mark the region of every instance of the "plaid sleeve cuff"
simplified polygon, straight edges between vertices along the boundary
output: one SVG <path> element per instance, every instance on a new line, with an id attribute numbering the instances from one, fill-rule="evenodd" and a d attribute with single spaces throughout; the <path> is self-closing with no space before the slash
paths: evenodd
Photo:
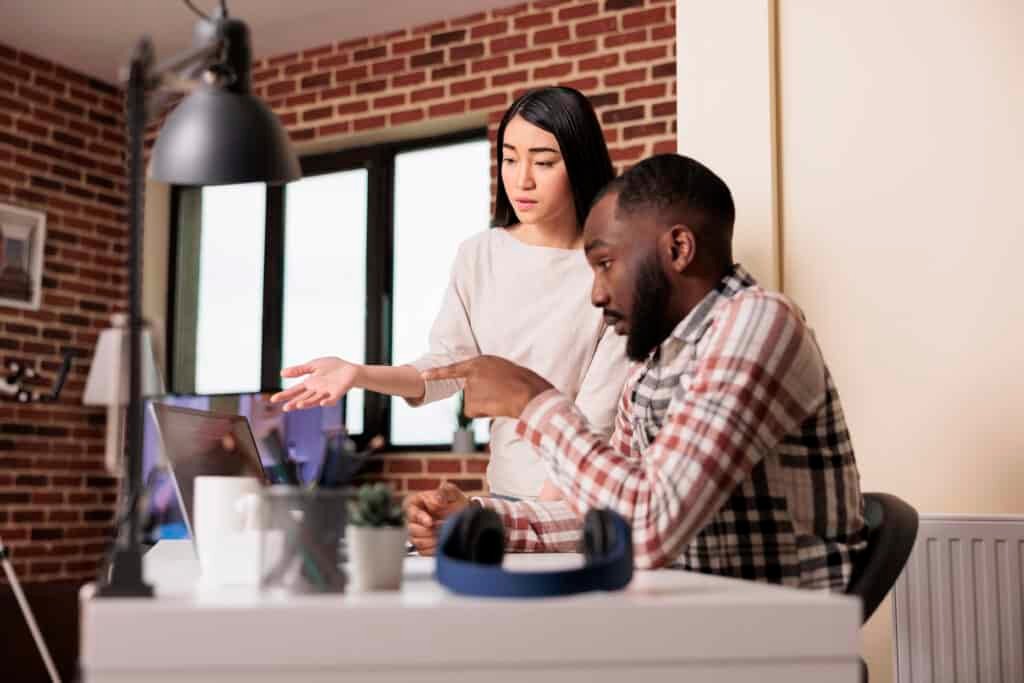
<path id="1" fill-rule="evenodd" d="M 572 552 L 576 550 L 582 533 L 580 520 L 573 510 L 563 501 L 540 502 L 530 501 L 509 501 L 488 497 L 474 497 L 473 501 L 498 513 L 501 518 L 505 536 L 505 549 L 510 552 Z"/>

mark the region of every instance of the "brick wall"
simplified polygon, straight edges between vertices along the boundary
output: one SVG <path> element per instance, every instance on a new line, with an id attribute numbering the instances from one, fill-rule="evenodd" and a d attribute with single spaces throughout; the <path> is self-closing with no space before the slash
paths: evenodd
<path id="1" fill-rule="evenodd" d="M 47 220 L 42 303 L 38 311 L 24 311 L 0 306 L 0 359 L 31 363 L 40 374 L 36 388 L 48 391 L 67 348 L 79 353 L 58 403 L 20 405 L 0 395 L 0 535 L 11 548 L 18 575 L 28 581 L 92 578 L 109 535 L 118 483 L 103 470 L 104 411 L 81 406 L 83 389 L 98 331 L 108 325 L 111 310 L 124 309 L 127 236 L 124 214 L 126 197 L 122 161 L 122 100 L 115 88 L 44 60 L 0 45 L 0 202 L 45 212 Z"/>
<path id="2" fill-rule="evenodd" d="M 436 489 L 443 482 L 451 482 L 469 495 L 487 494 L 486 471 L 488 457 L 486 453 L 462 454 L 439 452 L 385 453 L 373 459 L 357 478 L 357 483 L 387 482 L 396 494 L 405 495 L 419 491 Z"/>
<path id="3" fill-rule="evenodd" d="M 320 46 L 260 60 L 252 65 L 255 90 L 280 115 L 293 140 L 299 144 L 330 140 L 343 147 L 347 136 L 473 113 L 485 119 L 493 142 L 500 118 L 509 104 L 526 89 L 547 85 L 568 85 L 588 94 L 596 108 L 618 170 L 654 153 L 676 150 L 675 62 L 675 6 L 671 0 L 538 0 L 378 36 Z"/>

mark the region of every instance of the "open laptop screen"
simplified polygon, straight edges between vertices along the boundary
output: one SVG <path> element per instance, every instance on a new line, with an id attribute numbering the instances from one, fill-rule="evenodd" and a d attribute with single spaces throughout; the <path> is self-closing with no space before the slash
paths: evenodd
<path id="1" fill-rule="evenodd" d="M 152 402 L 151 406 L 164 453 L 170 467 L 187 528 L 191 535 L 194 510 L 193 501 L 194 481 L 197 476 L 251 476 L 268 483 L 252 433 L 245 417 L 180 407 Z"/>

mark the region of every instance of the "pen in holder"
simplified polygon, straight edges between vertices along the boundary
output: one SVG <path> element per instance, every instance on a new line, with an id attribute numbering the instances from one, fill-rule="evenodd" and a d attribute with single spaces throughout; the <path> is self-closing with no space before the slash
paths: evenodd
<path id="1" fill-rule="evenodd" d="M 342 566 L 340 547 L 346 518 L 346 501 L 349 495 L 347 491 L 276 485 L 264 489 L 261 496 L 260 586 L 262 590 L 297 593 L 343 592 L 348 578 Z"/>

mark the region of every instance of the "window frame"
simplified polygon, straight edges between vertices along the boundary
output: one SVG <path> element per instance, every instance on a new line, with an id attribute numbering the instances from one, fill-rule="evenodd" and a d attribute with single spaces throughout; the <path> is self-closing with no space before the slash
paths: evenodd
<path id="1" fill-rule="evenodd" d="M 392 364 L 395 160 L 399 154 L 488 138 L 486 126 L 409 140 L 382 143 L 299 157 L 303 178 L 358 169 L 367 170 L 366 298 L 365 363 L 370 364 Z M 201 200 L 187 205 L 188 192 L 202 189 L 196 186 L 172 186 L 171 197 L 167 310 L 169 323 L 166 330 L 167 368 L 167 385 L 171 393 L 184 394 L 195 393 L 195 332 L 198 281 L 181 272 L 183 268 L 198 269 L 198 257 L 183 263 L 182 252 L 197 211 L 201 211 Z M 266 187 L 266 204 L 260 392 L 275 392 L 281 389 L 280 374 L 283 339 L 285 209 L 286 185 Z M 363 433 L 350 435 L 362 449 L 374 435 L 382 435 L 386 442 L 383 451 L 423 451 L 438 452 L 450 450 L 450 445 L 427 444 L 392 446 L 391 441 L 391 396 L 365 391 Z M 188 291 L 179 292 L 179 282 L 196 282 Z"/>

